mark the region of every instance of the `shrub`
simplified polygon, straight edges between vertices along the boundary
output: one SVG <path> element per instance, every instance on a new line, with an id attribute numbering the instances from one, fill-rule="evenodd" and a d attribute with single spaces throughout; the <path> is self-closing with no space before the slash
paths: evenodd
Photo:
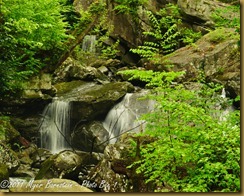
<path id="1" fill-rule="evenodd" d="M 172 72 L 164 73 L 154 73 L 151 71 L 140 73 L 137 71 L 128 71 L 123 74 L 132 75 L 134 76 L 130 79 L 137 78 L 148 83 L 148 85 L 157 86 L 149 97 L 158 103 L 154 111 L 143 116 L 142 119 L 147 121 L 146 131 L 140 134 L 155 137 L 156 141 L 141 146 L 140 151 L 141 159 L 130 166 L 135 168 L 137 173 L 143 174 L 146 178 L 146 183 L 155 182 L 161 189 L 158 191 L 165 191 L 165 186 L 170 187 L 167 191 L 184 192 L 236 192 L 240 191 L 240 111 L 236 111 L 227 116 L 225 120 L 220 120 L 220 111 L 217 104 L 229 104 L 219 96 L 216 96 L 216 92 L 219 92 L 222 87 L 219 85 L 205 84 L 201 84 L 200 89 L 196 91 L 186 89 L 184 85 L 172 82 L 182 74 Z M 151 75 L 154 75 L 159 79 L 153 80 Z M 159 75 L 164 77 L 157 77 Z"/>

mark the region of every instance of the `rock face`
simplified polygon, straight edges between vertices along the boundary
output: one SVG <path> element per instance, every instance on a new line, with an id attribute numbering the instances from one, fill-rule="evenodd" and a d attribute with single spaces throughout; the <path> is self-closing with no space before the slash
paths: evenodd
<path id="1" fill-rule="evenodd" d="M 31 115 L 26 117 L 24 116 L 16 117 L 12 117 L 11 120 L 11 124 L 20 132 L 23 137 L 30 141 L 35 142 L 38 137 L 38 132 L 40 121 L 40 115 L 36 114 L 37 115 Z M 41 110 L 40 113 L 41 115 Z"/>
<path id="2" fill-rule="evenodd" d="M 178 0 L 178 2 L 177 3 L 181 11 L 186 18 L 187 19 L 192 22 L 193 21 L 204 24 L 208 26 L 213 26 L 214 24 L 213 18 L 212 15 L 217 9 L 219 9 L 227 7 L 227 4 L 225 4 L 219 1 L 215 0 L 211 1 L 207 0 Z"/>
<path id="3" fill-rule="evenodd" d="M 23 182 L 23 181 L 18 183 L 18 186 L 11 187 L 9 190 L 11 192 L 94 192 L 87 187 L 81 186 L 76 182 L 71 180 L 65 179 L 60 179 L 52 178 L 54 179 L 44 180 L 33 180 L 33 179 L 28 182 Z"/>
<path id="4" fill-rule="evenodd" d="M 176 71 L 186 71 L 185 81 L 192 81 L 197 80 L 202 72 L 208 81 L 217 82 L 222 83 L 230 94 L 229 97 L 234 98 L 240 94 L 240 50 L 237 44 L 238 39 L 238 35 L 235 33 L 235 29 L 217 29 L 207 34 L 197 41 L 194 46 L 186 46 L 163 58 L 162 62 L 167 60 L 167 63 L 161 65 L 158 70 L 168 70 L 164 67 L 168 63 L 174 65 L 173 70 Z"/>
<path id="5" fill-rule="evenodd" d="M 103 152 L 107 144 L 108 144 L 109 134 L 106 129 L 105 130 L 101 122 L 97 121 L 93 121 L 89 123 L 84 125 L 82 125 L 80 126 L 75 129 L 71 136 L 71 143 L 76 149 L 89 152 Z"/>

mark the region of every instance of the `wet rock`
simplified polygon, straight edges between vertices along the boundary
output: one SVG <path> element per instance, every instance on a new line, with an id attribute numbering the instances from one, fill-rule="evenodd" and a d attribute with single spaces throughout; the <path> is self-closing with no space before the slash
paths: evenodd
<path id="1" fill-rule="evenodd" d="M 71 136 L 71 143 L 74 148 L 84 151 L 91 152 L 103 152 L 105 148 L 108 143 L 109 138 L 109 134 L 106 129 L 105 130 L 101 122 L 97 121 L 94 121 L 87 124 L 79 126 L 75 129 Z"/>
<path id="2" fill-rule="evenodd" d="M 21 182 L 20 181 L 19 186 L 15 186 L 10 188 L 10 192 L 54 192 L 93 192 L 93 191 L 86 187 L 80 185 L 76 182 L 71 180 L 65 179 L 58 179 L 52 178 L 54 179 L 44 180 L 31 180 L 27 182 Z"/>

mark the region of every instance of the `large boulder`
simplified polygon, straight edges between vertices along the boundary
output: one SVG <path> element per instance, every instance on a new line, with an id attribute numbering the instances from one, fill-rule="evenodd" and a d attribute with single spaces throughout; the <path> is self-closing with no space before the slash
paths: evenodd
<path id="1" fill-rule="evenodd" d="M 78 177 L 79 171 L 83 163 L 83 161 L 82 157 L 72 151 L 66 150 L 52 156 L 42 163 L 41 167 L 35 179 L 37 180 L 40 179 L 63 178 L 70 179 L 78 179 Z"/>
<path id="2" fill-rule="evenodd" d="M 22 98 L 27 99 L 36 99 L 40 98 L 47 99 L 54 95 L 55 94 L 55 90 L 51 84 L 52 80 L 51 74 L 43 73 L 41 73 L 37 76 L 33 77 L 28 81 L 24 84 L 24 88 L 22 96 Z"/>
<path id="3" fill-rule="evenodd" d="M 103 152 L 105 148 L 109 141 L 109 135 L 108 131 L 104 128 L 101 122 L 97 121 L 92 121 L 92 122 L 77 127 L 74 131 L 71 136 L 71 143 L 76 149 L 89 152 Z"/>
<path id="4" fill-rule="evenodd" d="M 76 61 L 71 58 L 68 58 L 62 65 L 55 70 L 54 75 L 55 75 L 54 79 L 54 83 L 61 82 L 65 82 L 75 80 L 93 81 L 96 80 L 105 81 L 109 79 L 99 70 L 91 66 L 88 66 L 82 65 Z"/>
<path id="5" fill-rule="evenodd" d="M 71 180 L 65 179 L 61 179 L 53 178 L 53 179 L 33 180 L 31 180 L 27 182 L 22 181 L 14 183 L 14 182 L 11 184 L 16 184 L 16 186 L 13 186 L 9 188 L 9 192 L 20 192 L 18 193 L 27 192 L 93 192 L 93 191 L 86 187 L 80 185 L 76 182 Z"/>
<path id="6" fill-rule="evenodd" d="M 193 45 L 184 47 L 167 56 L 164 56 L 160 62 L 166 62 L 152 68 L 153 69 L 159 71 L 165 70 L 184 71 L 186 72 L 184 80 L 189 82 L 190 81 L 197 81 L 200 77 L 204 76 L 208 82 L 222 83 L 226 87 L 227 93 L 229 97 L 234 98 L 238 95 L 240 95 L 240 49 L 238 46 L 238 35 L 235 31 L 235 29 L 227 28 L 217 29 L 207 34 L 200 39 Z M 168 63 L 174 66 L 171 68 L 167 68 Z"/>

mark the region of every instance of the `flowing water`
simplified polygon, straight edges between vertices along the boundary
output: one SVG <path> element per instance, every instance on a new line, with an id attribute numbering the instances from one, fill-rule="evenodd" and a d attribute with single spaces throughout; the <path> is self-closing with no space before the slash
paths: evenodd
<path id="1" fill-rule="evenodd" d="M 121 134 L 126 133 L 124 132 L 131 131 L 136 132 L 143 131 L 145 127 L 145 122 L 139 119 L 141 115 L 149 112 L 154 109 L 153 108 L 154 102 L 151 100 L 141 100 L 137 99 L 140 98 L 146 94 L 146 90 L 142 92 L 138 93 L 127 93 L 123 99 L 122 101 L 117 104 L 110 110 L 105 119 L 103 123 L 104 128 L 109 132 L 110 136 L 110 143 L 115 143 Z"/>
<path id="2" fill-rule="evenodd" d="M 44 110 L 43 114 L 43 118 L 41 122 L 40 128 L 41 148 L 44 148 L 49 150 L 54 153 L 58 152 L 65 149 L 70 148 L 68 140 L 69 140 L 70 124 L 70 103 L 68 102 L 58 100 L 54 99 L 52 103 L 48 104 Z"/>
<path id="3" fill-rule="evenodd" d="M 85 51 L 93 53 L 97 52 L 96 51 L 96 35 L 86 35 L 83 40 L 82 45 L 82 50 Z"/>
<path id="4" fill-rule="evenodd" d="M 227 106 L 227 107 L 223 109 L 224 108 L 219 109 L 221 110 L 219 118 L 220 121 L 226 121 L 228 116 L 229 114 L 230 116 L 230 113 L 234 111 L 234 107 L 232 106 Z M 227 102 L 227 100 L 225 88 L 224 89 L 223 87 L 222 92 L 220 96 L 223 100 L 221 101 L 226 102 Z"/>

